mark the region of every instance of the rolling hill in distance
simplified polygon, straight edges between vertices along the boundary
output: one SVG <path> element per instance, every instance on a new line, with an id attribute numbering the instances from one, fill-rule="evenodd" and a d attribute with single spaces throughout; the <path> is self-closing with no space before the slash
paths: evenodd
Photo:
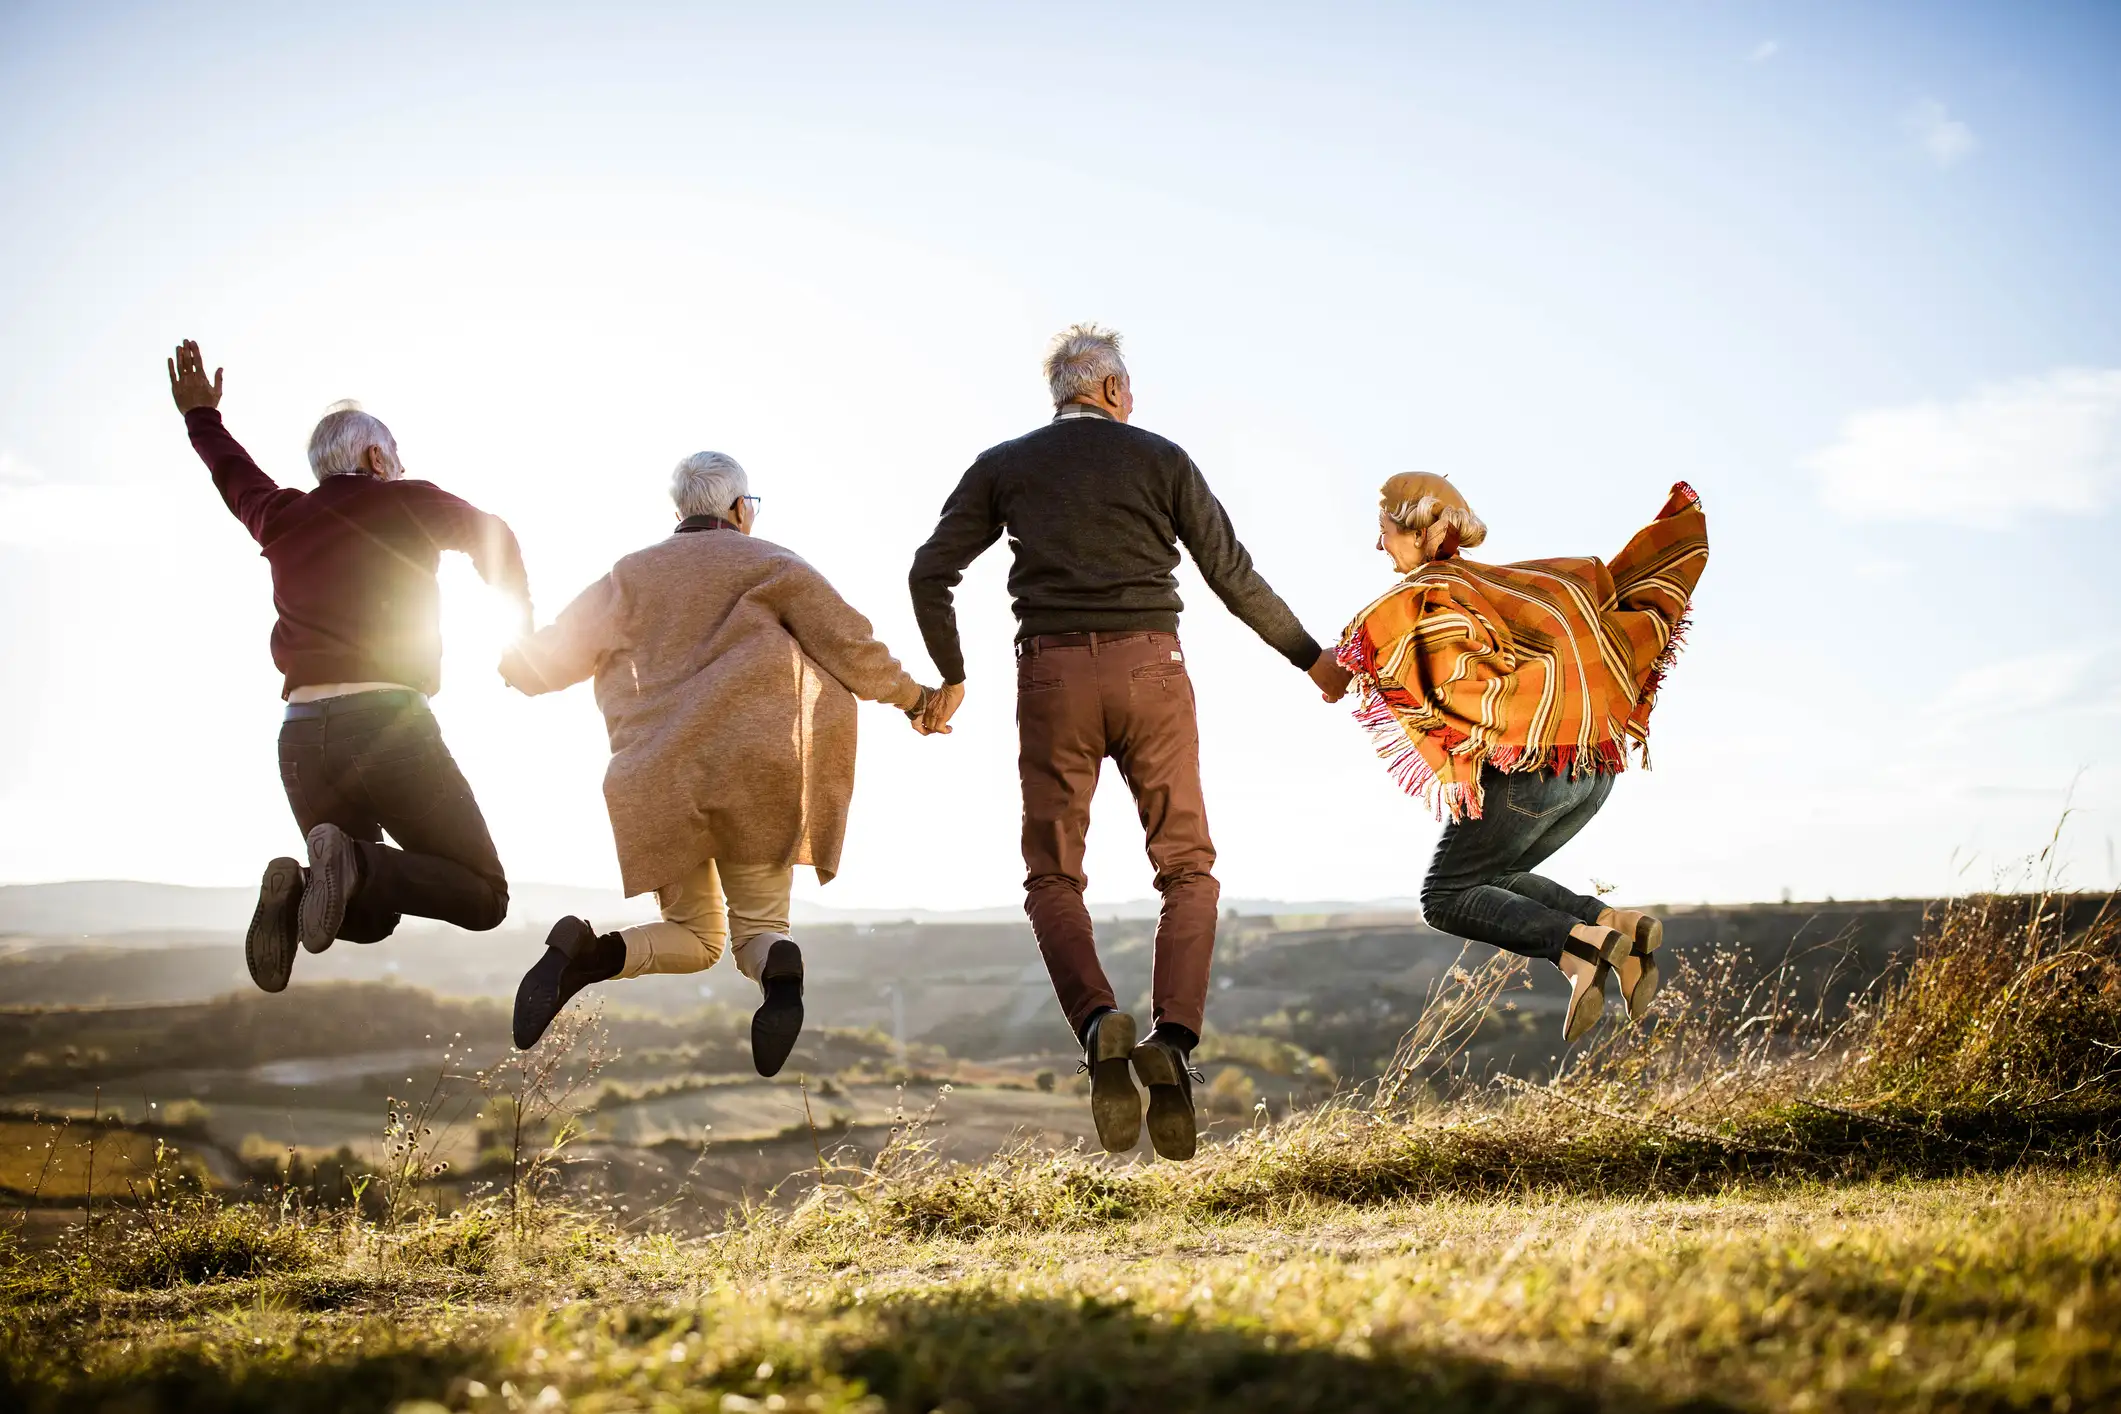
<path id="1" fill-rule="evenodd" d="M 254 888 L 202 887 L 127 880 L 86 880 L 0 886 L 0 936 L 107 938 L 144 933 L 191 934 L 236 932 L 246 927 L 256 898 Z M 571 913 L 618 926 L 656 916 L 652 897 L 624 898 L 615 890 L 533 883 L 511 884 L 510 926 L 548 922 Z M 957 912 L 922 909 L 833 909 L 797 900 L 792 918 L 794 924 L 957 923 L 1014 923 L 1023 921 L 1021 906 L 1010 904 Z M 1247 916 L 1385 914 L 1417 914 L 1417 902 L 1409 897 L 1365 901 L 1289 901 L 1226 898 L 1223 909 Z M 1098 919 L 1146 919 L 1155 917 L 1160 903 L 1153 898 L 1090 906 Z M 409 918 L 408 930 L 446 926 Z"/>

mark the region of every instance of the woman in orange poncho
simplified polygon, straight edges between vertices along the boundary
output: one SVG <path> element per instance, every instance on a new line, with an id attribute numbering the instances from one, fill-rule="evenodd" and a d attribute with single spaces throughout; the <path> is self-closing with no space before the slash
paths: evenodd
<path id="1" fill-rule="evenodd" d="M 1387 481 L 1381 497 L 1379 546 L 1406 577 L 1362 612 L 1344 633 L 1337 654 L 1360 690 L 1358 714 L 1400 783 L 1449 818 L 1421 890 L 1423 916 L 1440 931 L 1556 962 L 1572 986 L 1563 1035 L 1574 1042 L 1600 1019 L 1606 975 L 1617 969 L 1631 1019 L 1643 1015 L 1657 989 L 1661 921 L 1638 911 L 1613 909 L 1530 871 L 1576 835 L 1604 803 L 1632 748 L 1646 749 L 1649 711 L 1684 628 L 1689 601 L 1707 558 L 1706 523 L 1696 493 L 1677 484 L 1660 513 L 1610 563 L 1582 557 L 1483 566 L 1458 553 L 1483 542 L 1487 529 L 1453 485 L 1440 476 L 1407 473 Z"/>

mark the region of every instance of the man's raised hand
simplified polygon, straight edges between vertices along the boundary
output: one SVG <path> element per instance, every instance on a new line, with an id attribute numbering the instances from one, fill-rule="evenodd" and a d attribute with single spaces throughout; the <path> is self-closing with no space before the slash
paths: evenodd
<path id="1" fill-rule="evenodd" d="M 206 377 L 199 347 L 195 341 L 187 340 L 177 346 L 173 357 L 167 361 L 172 395 L 180 413 L 187 413 L 196 408 L 216 408 L 223 392 L 223 370 L 217 367 L 211 380 Z"/>

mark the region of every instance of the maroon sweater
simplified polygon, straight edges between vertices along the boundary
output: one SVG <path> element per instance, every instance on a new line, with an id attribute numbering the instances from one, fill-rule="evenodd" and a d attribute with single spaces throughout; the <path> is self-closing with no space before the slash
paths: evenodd
<path id="1" fill-rule="evenodd" d="M 186 413 L 187 433 L 229 508 L 261 546 L 271 568 L 278 619 L 271 636 L 272 659 L 284 676 L 283 697 L 301 685 L 369 681 L 397 682 L 431 695 L 440 689 L 441 645 L 437 572 L 440 551 L 468 553 L 482 578 L 528 606 L 527 578 L 517 542 L 505 522 L 422 480 L 385 482 L 363 474 L 334 475 L 309 492 L 277 486 L 225 429 L 218 410 L 202 408 Z"/>

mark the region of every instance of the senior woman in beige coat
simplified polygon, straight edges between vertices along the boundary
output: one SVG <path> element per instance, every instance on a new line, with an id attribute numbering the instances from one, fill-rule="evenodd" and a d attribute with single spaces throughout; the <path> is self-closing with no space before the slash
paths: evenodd
<path id="1" fill-rule="evenodd" d="M 838 869 L 853 784 L 856 753 L 856 697 L 899 706 L 923 734 L 930 691 L 918 685 L 820 573 L 791 551 L 751 535 L 758 505 L 742 466 L 721 453 L 702 452 L 678 464 L 670 489 L 680 518 L 673 534 L 620 560 L 546 628 L 516 644 L 501 663 L 504 679 L 527 695 L 556 691 L 592 676 L 613 754 L 603 783 L 626 894 L 656 893 L 663 920 L 600 935 L 584 919 L 561 918 L 518 990 L 513 1029 L 518 1048 L 533 1046 L 561 1008 L 583 986 L 614 977 L 699 971 L 713 965 L 733 937 L 736 967 L 763 988 L 751 1031 L 755 1065 L 761 1075 L 777 1074 L 794 1045 L 802 1023 L 803 958 L 788 929 L 793 868 L 808 864 L 828 883 Z"/>

